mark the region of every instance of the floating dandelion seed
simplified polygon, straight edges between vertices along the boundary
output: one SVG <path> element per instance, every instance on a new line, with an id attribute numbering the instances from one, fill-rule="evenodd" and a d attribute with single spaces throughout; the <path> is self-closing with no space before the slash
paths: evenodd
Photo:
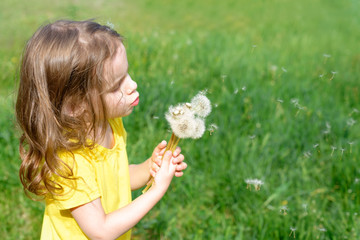
<path id="1" fill-rule="evenodd" d="M 247 87 L 246 89 L 246 86 L 243 86 L 242 89 L 242 91 L 246 91 Z"/>
<path id="2" fill-rule="evenodd" d="M 272 65 L 270 68 L 270 71 L 274 73 L 277 71 L 278 67 L 276 65 Z"/>
<path id="3" fill-rule="evenodd" d="M 331 132 L 329 131 L 331 130 L 327 129 L 322 132 L 324 135 L 327 135 Z"/>
<path id="4" fill-rule="evenodd" d="M 324 64 L 326 64 L 327 60 L 327 59 L 331 57 L 331 55 L 327 54 L 323 54 L 324 60 Z"/>
<path id="5" fill-rule="evenodd" d="M 336 76 L 334 75 L 338 73 L 335 71 L 331 71 L 332 75 L 329 80 L 332 81 L 330 80 L 334 80 L 332 79 Z"/>
<path id="6" fill-rule="evenodd" d="M 297 229 L 294 227 L 290 227 L 291 233 L 290 231 L 289 238 L 292 234 L 294 238 L 296 238 L 295 233 Z"/>
<path id="7" fill-rule="evenodd" d="M 281 68 L 283 72 L 287 72 L 287 70 L 283 67 Z"/>
<path id="8" fill-rule="evenodd" d="M 315 144 L 314 143 L 313 148 L 317 148 L 319 145 L 320 144 Z"/>
<path id="9" fill-rule="evenodd" d="M 355 108 L 353 108 L 351 113 L 349 114 L 350 116 L 355 113 L 357 113 L 355 114 L 359 113 L 359 110 Z"/>
<path id="10" fill-rule="evenodd" d="M 303 153 L 304 155 L 304 157 L 309 158 L 310 158 L 312 154 L 310 153 L 312 152 L 308 151 Z"/>
<path id="11" fill-rule="evenodd" d="M 239 91 L 237 87 L 234 91 L 235 96 L 238 92 Z"/>
<path id="12" fill-rule="evenodd" d="M 320 74 L 319 77 L 319 78 L 323 78 L 324 74 Z"/>
<path id="13" fill-rule="evenodd" d="M 318 227 L 318 229 L 317 227 L 318 231 L 322 232 L 326 232 L 327 230 L 323 227 Z"/>
<path id="14" fill-rule="evenodd" d="M 288 214 L 286 213 L 290 210 L 289 209 L 285 204 L 285 206 L 281 206 L 279 211 L 280 211 L 281 214 L 286 215 Z"/>
<path id="15" fill-rule="evenodd" d="M 213 133 L 218 129 L 218 126 L 215 124 L 210 124 L 208 130 L 210 133 L 211 136 L 212 134 Z"/>
<path id="16" fill-rule="evenodd" d="M 251 139 L 252 140 L 256 138 L 256 135 L 252 135 L 248 137 Z"/>
<path id="17" fill-rule="evenodd" d="M 277 99 L 277 102 L 281 103 L 285 102 L 281 99 Z"/>
<path id="18" fill-rule="evenodd" d="M 258 46 L 256 45 L 252 45 L 251 53 L 253 53 L 255 48 Z"/>
<path id="19" fill-rule="evenodd" d="M 354 142 L 348 142 L 348 143 L 350 146 L 350 155 L 352 152 L 352 144 L 353 146 Z"/>
<path id="20" fill-rule="evenodd" d="M 299 105 L 299 99 L 293 98 L 292 100 L 291 98 L 291 103 L 296 106 Z"/>
<path id="21" fill-rule="evenodd" d="M 332 150 L 331 156 L 332 156 L 334 152 L 337 148 L 335 146 L 331 146 Z"/>
<path id="22" fill-rule="evenodd" d="M 112 29 L 114 29 L 114 24 L 109 21 L 107 21 L 106 25 Z"/>
<path id="23" fill-rule="evenodd" d="M 357 122 L 352 118 L 351 118 L 347 120 L 347 124 L 350 128 L 351 127 Z"/>
<path id="24" fill-rule="evenodd" d="M 159 117 L 157 116 L 153 116 L 153 119 L 159 119 Z"/>
<path id="25" fill-rule="evenodd" d="M 307 211 L 308 204 L 304 203 L 303 205 L 302 203 L 302 207 L 304 208 L 304 211 Z"/>
<path id="26" fill-rule="evenodd" d="M 346 149 L 344 148 L 339 149 L 341 150 L 341 154 L 343 155 L 343 154 Z"/>
<path id="27" fill-rule="evenodd" d="M 264 182 L 258 179 L 246 179 L 245 182 L 247 185 L 247 189 L 251 190 L 251 185 L 253 185 L 255 189 L 255 191 L 259 191 L 261 187 L 262 184 L 263 186 Z"/>
<path id="28" fill-rule="evenodd" d="M 360 179 L 359 178 L 355 178 L 354 183 L 357 184 L 360 182 Z"/>

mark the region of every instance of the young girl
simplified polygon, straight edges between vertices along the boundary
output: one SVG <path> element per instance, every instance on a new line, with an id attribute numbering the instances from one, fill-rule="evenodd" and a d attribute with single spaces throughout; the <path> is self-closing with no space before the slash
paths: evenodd
<path id="1" fill-rule="evenodd" d="M 121 118 L 130 114 L 139 102 L 139 95 L 136 84 L 128 74 L 128 63 L 125 49 L 120 35 L 110 28 L 91 21 L 58 21 L 39 29 L 27 43 L 23 56 L 20 75 L 20 83 L 16 107 L 17 120 L 23 133 L 20 142 L 20 153 L 22 160 L 20 171 L 20 177 L 25 190 L 31 196 L 45 199 L 46 205 L 41 235 L 41 239 L 131 239 L 131 229 L 165 194 L 174 175 L 180 177 L 187 166 L 179 147 L 173 152 L 165 152 L 166 142 L 162 141 L 154 150 L 150 158 L 138 165 L 128 165 L 126 149 L 126 135 Z M 152 175 L 155 179 L 155 183 L 146 193 L 131 202 L 131 190 L 143 187 Z"/>

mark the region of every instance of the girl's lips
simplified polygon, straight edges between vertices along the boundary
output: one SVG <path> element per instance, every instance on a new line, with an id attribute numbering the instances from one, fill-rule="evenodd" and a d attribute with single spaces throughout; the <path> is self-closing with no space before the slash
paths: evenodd
<path id="1" fill-rule="evenodd" d="M 139 97 L 137 97 L 133 103 L 132 102 L 131 106 L 137 106 L 139 103 Z"/>

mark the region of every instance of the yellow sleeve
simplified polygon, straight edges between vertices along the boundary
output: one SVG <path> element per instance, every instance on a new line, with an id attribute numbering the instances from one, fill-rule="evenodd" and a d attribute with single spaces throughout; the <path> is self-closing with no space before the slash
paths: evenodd
<path id="1" fill-rule="evenodd" d="M 81 154 L 75 153 L 74 155 L 70 154 L 63 154 L 60 156 L 66 164 L 67 163 L 73 170 L 73 179 L 68 179 L 57 177 L 57 183 L 64 188 L 60 195 L 54 196 L 52 200 L 56 204 L 59 209 L 68 209 L 76 207 L 85 204 L 94 200 L 101 196 L 96 177 L 96 169 L 90 158 Z"/>

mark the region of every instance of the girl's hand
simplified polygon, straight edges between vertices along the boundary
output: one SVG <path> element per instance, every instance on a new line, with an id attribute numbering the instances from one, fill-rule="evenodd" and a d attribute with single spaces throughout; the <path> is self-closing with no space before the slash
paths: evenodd
<path id="1" fill-rule="evenodd" d="M 175 174 L 176 177 L 181 177 L 183 174 L 183 169 L 184 171 L 187 167 L 187 165 L 184 161 L 184 157 L 181 153 L 181 149 L 180 147 L 176 147 L 175 151 L 173 152 L 173 156 L 172 163 L 176 165 L 176 169 Z"/>
<path id="2" fill-rule="evenodd" d="M 152 177 L 155 177 L 157 171 L 160 169 L 162 156 L 164 154 L 166 147 L 167 144 L 165 140 L 164 140 L 156 146 L 154 150 L 150 159 L 150 164 L 149 169 L 150 167 L 150 173 Z"/>
<path id="3" fill-rule="evenodd" d="M 150 173 L 153 178 L 159 170 L 161 166 L 161 160 L 162 158 L 167 145 L 166 141 L 162 141 L 154 150 L 152 155 L 151 158 Z M 172 156 L 173 157 L 172 162 L 176 167 L 175 175 L 176 177 L 180 177 L 183 175 L 183 171 L 187 168 L 187 164 L 184 162 L 184 157 L 181 153 L 181 148 L 177 147 L 173 153 Z"/>
<path id="4" fill-rule="evenodd" d="M 150 189 L 157 190 L 160 194 L 161 195 L 165 194 L 175 174 L 177 165 L 173 163 L 174 157 L 173 159 L 171 151 L 166 151 L 164 154 L 163 160 L 160 168 L 157 172 L 156 176 L 154 178 L 154 183 Z"/>

